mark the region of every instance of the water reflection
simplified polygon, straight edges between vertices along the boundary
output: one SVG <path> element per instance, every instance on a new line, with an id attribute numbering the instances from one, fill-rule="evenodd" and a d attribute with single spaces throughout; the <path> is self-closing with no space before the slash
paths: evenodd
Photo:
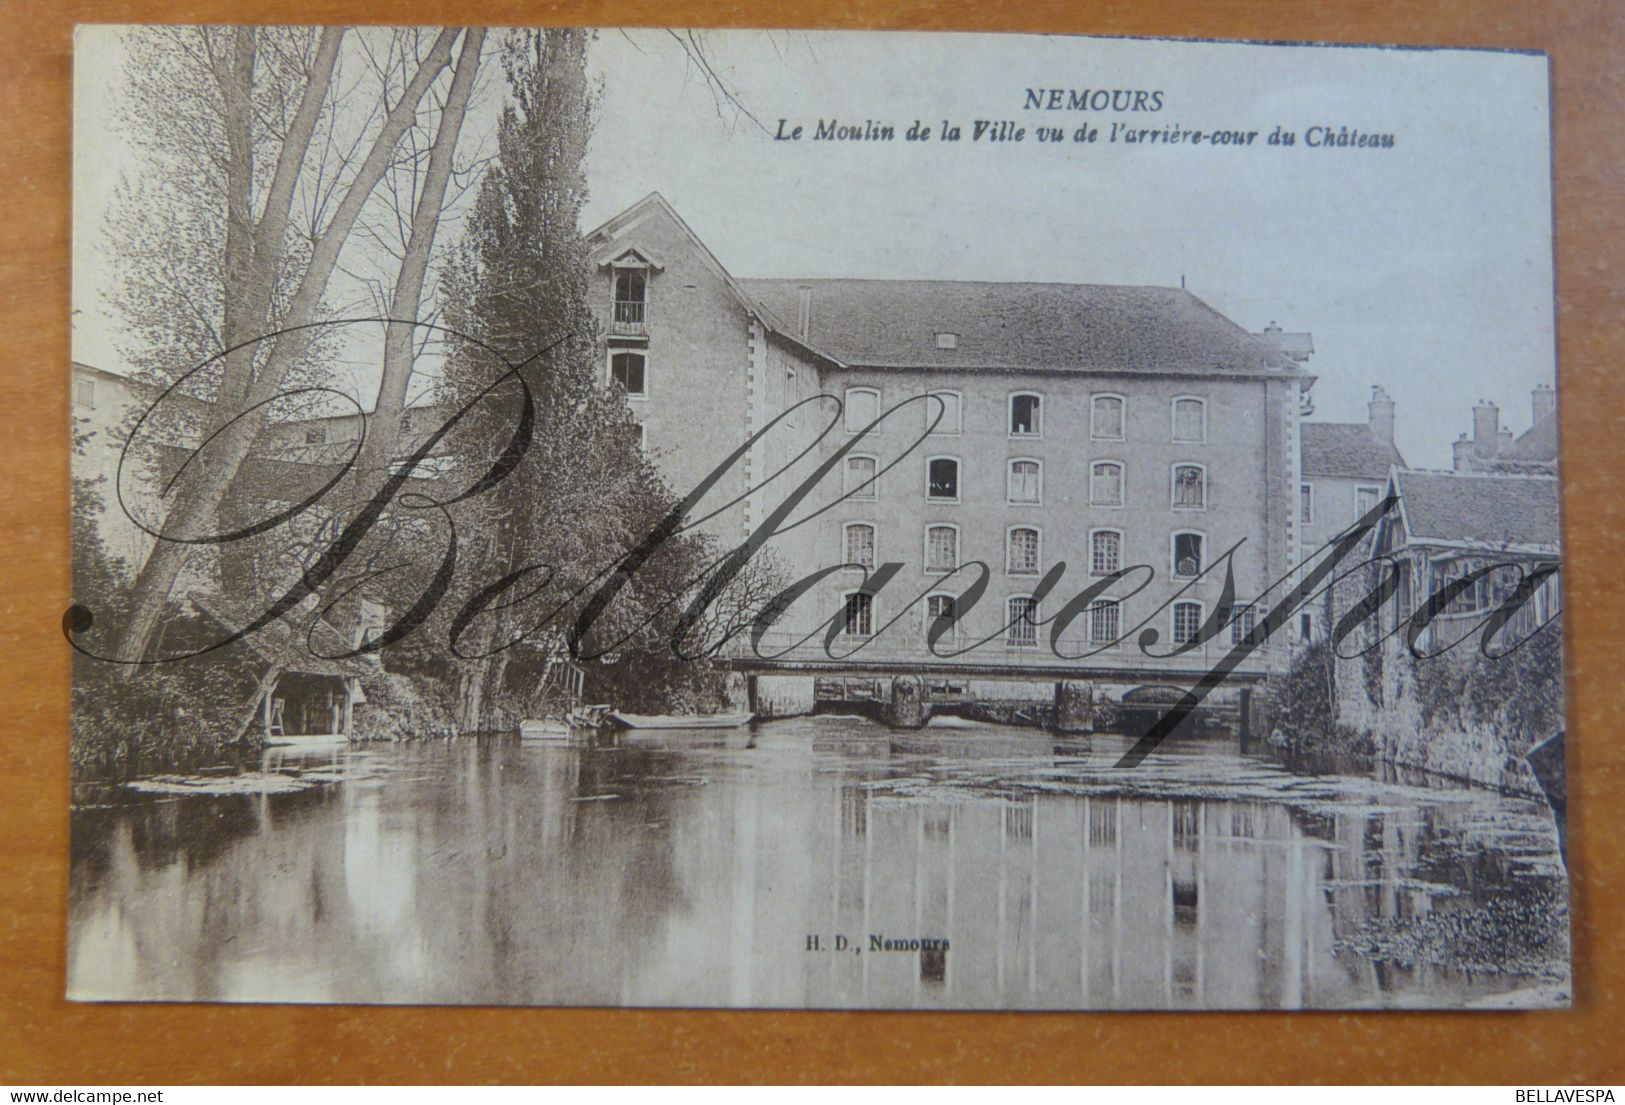
<path id="1" fill-rule="evenodd" d="M 260 769 L 307 784 L 292 794 L 125 794 L 117 803 L 75 812 L 69 991 L 80 998 L 410 1002 L 1074 1008 L 1278 1008 L 1456 1004 L 1541 981 L 1518 971 L 1464 973 L 1435 965 L 1389 966 L 1347 946 L 1364 928 L 1472 906 L 1515 885 L 1559 881 L 1551 823 L 1539 804 L 1477 791 L 1426 788 L 1393 781 L 1294 775 L 1215 743 L 1174 746 L 1125 779 L 1111 768 L 1123 745 L 1110 737 L 1057 747 L 1032 730 L 931 730 L 902 739 L 861 720 L 806 719 L 728 733 L 625 737 L 612 746 L 568 747 L 462 742 L 270 756 Z"/>

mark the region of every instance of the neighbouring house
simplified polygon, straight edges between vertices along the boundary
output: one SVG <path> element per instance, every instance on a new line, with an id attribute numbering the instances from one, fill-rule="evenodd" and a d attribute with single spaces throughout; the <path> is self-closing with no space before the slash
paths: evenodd
<path id="1" fill-rule="evenodd" d="M 1376 589 L 1380 572 L 1393 571 L 1396 590 L 1391 598 L 1350 633 L 1333 653 L 1337 721 L 1372 736 L 1381 756 L 1394 762 L 1494 785 L 1539 792 L 1522 756 L 1562 727 L 1560 493 L 1556 475 L 1393 470 L 1383 490 L 1398 500 L 1372 534 L 1368 567 L 1335 589 L 1335 609 L 1340 619 Z M 1485 623 L 1517 593 L 1524 578 L 1538 581 L 1511 619 L 1497 631 Z M 1434 614 L 1410 646 L 1413 613 L 1431 606 Z M 1460 581 L 1459 593 L 1445 602 L 1444 591 Z"/>
<path id="2" fill-rule="evenodd" d="M 1319 562 L 1318 551 L 1333 542 L 1379 502 L 1391 471 L 1406 464 L 1394 442 L 1395 403 L 1381 386 L 1373 386 L 1366 423 L 1338 423 L 1304 421 L 1301 426 L 1302 462 L 1297 504 L 1300 540 L 1299 557 L 1308 566 Z M 1328 589 L 1298 610 L 1288 631 L 1297 642 L 1312 642 L 1326 634 L 1331 597 Z"/>
<path id="3" fill-rule="evenodd" d="M 1510 474 L 1554 474 L 1559 460 L 1557 429 L 1556 391 L 1551 385 L 1542 384 L 1531 391 L 1531 427 L 1520 435 L 1514 435 L 1510 428 L 1500 425 L 1500 409 L 1492 402 L 1483 399 L 1473 407 L 1473 436 L 1462 433 L 1453 444 L 1453 467 L 1456 472 L 1486 472 Z"/>

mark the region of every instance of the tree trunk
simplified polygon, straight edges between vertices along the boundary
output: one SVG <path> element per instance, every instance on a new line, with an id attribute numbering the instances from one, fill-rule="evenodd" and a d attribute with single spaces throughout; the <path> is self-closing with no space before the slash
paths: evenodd
<path id="1" fill-rule="evenodd" d="M 241 407 L 249 413 L 223 430 L 217 439 L 216 461 L 209 466 L 195 465 L 187 470 L 198 475 L 187 481 L 175 508 L 166 516 L 163 534 L 141 568 L 132 591 L 131 613 L 115 654 L 117 660 L 132 666 L 144 659 L 170 593 L 183 565 L 189 545 L 179 544 L 172 538 L 194 538 L 208 532 L 224 497 L 265 422 L 265 405 L 278 394 L 287 372 L 306 354 L 315 336 L 306 328 L 314 319 L 341 250 L 365 202 L 385 172 L 399 140 L 415 116 L 417 105 L 439 74 L 450 62 L 450 47 L 458 31 L 444 28 L 396 105 L 390 111 L 363 164 L 313 248 L 311 258 L 283 322 L 285 333 L 277 339 L 262 371 L 256 374 Z M 228 288 L 225 295 L 246 294 L 245 290 Z"/>
<path id="2" fill-rule="evenodd" d="M 442 214 L 445 194 L 452 172 L 457 143 L 479 67 L 485 29 L 472 27 L 465 35 L 448 98 L 440 118 L 421 192 L 413 213 L 408 239 L 389 306 L 389 318 L 400 321 L 387 324 L 380 389 L 358 468 L 368 484 L 387 478 L 388 468 L 398 449 L 400 419 L 415 363 L 416 327 L 427 271 Z"/>

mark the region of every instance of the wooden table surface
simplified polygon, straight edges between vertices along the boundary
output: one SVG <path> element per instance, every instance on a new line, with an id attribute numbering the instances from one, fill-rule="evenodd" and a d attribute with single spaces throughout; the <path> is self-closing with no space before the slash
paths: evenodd
<path id="1" fill-rule="evenodd" d="M 9 1 L 0 42 L 0 129 L 0 314 L 9 336 L 1 377 L 0 506 L 3 510 L 0 642 L 0 797 L 0 1082 L 23 1086 L 213 1082 L 804 1081 L 1456 1081 L 1546 1086 L 1625 1081 L 1624 849 L 1607 828 L 1625 791 L 1615 720 L 1625 714 L 1624 588 L 1609 550 L 1625 537 L 1616 462 L 1625 428 L 1625 272 L 1620 270 L 1625 88 L 1625 5 L 1612 0 L 1540 2 L 1227 0 L 1045 0 L 975 7 L 928 0 L 765 0 L 749 5 L 710 0 L 580 2 L 265 0 Z M 68 813 L 67 728 L 69 654 L 58 625 L 68 602 L 69 163 L 71 36 L 76 21 L 224 22 L 529 23 L 991 30 L 1510 47 L 1548 51 L 1553 59 L 1560 364 L 1563 434 L 1576 1009 L 1559 1013 L 928 1014 L 70 1004 L 63 1000 Z"/>

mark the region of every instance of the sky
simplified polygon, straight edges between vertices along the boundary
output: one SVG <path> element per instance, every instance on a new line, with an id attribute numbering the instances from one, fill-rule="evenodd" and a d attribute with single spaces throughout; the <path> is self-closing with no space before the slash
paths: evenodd
<path id="1" fill-rule="evenodd" d="M 1364 421 L 1372 384 L 1382 384 L 1397 402 L 1396 439 L 1412 466 L 1449 467 L 1451 440 L 1471 426 L 1471 405 L 1489 398 L 1516 433 L 1528 428 L 1531 388 L 1555 380 L 1546 58 L 1478 51 L 1349 48 L 958 34 L 710 31 L 701 38 L 706 59 L 755 121 L 716 96 L 688 53 L 668 31 L 599 31 L 590 58 L 602 94 L 588 160 L 588 228 L 655 190 L 661 192 L 730 271 L 741 277 L 856 277 L 1184 285 L 1228 317 L 1255 332 L 1271 322 L 1314 335 L 1315 420 Z M 109 263 L 98 242 L 101 209 L 128 157 L 106 111 L 123 77 L 116 42 L 81 42 L 76 94 L 75 357 L 101 363 L 116 355 L 118 325 L 101 300 Z M 1027 88 L 1160 90 L 1160 112 L 1028 111 Z M 1110 125 L 1258 131 L 1251 147 L 1111 143 Z M 1307 148 L 1305 130 L 1318 125 L 1394 135 L 1389 149 Z M 894 125 L 896 142 L 813 141 L 819 120 Z M 1035 126 L 1099 128 L 1096 143 L 1037 143 Z M 1026 127 L 1024 142 L 971 141 L 976 119 Z M 801 141 L 775 141 L 780 118 L 806 128 Z M 1263 142 L 1277 125 L 1299 137 L 1292 148 Z M 901 140 L 915 119 L 933 128 L 927 142 Z M 944 118 L 964 128 L 957 144 L 938 139 Z"/>

